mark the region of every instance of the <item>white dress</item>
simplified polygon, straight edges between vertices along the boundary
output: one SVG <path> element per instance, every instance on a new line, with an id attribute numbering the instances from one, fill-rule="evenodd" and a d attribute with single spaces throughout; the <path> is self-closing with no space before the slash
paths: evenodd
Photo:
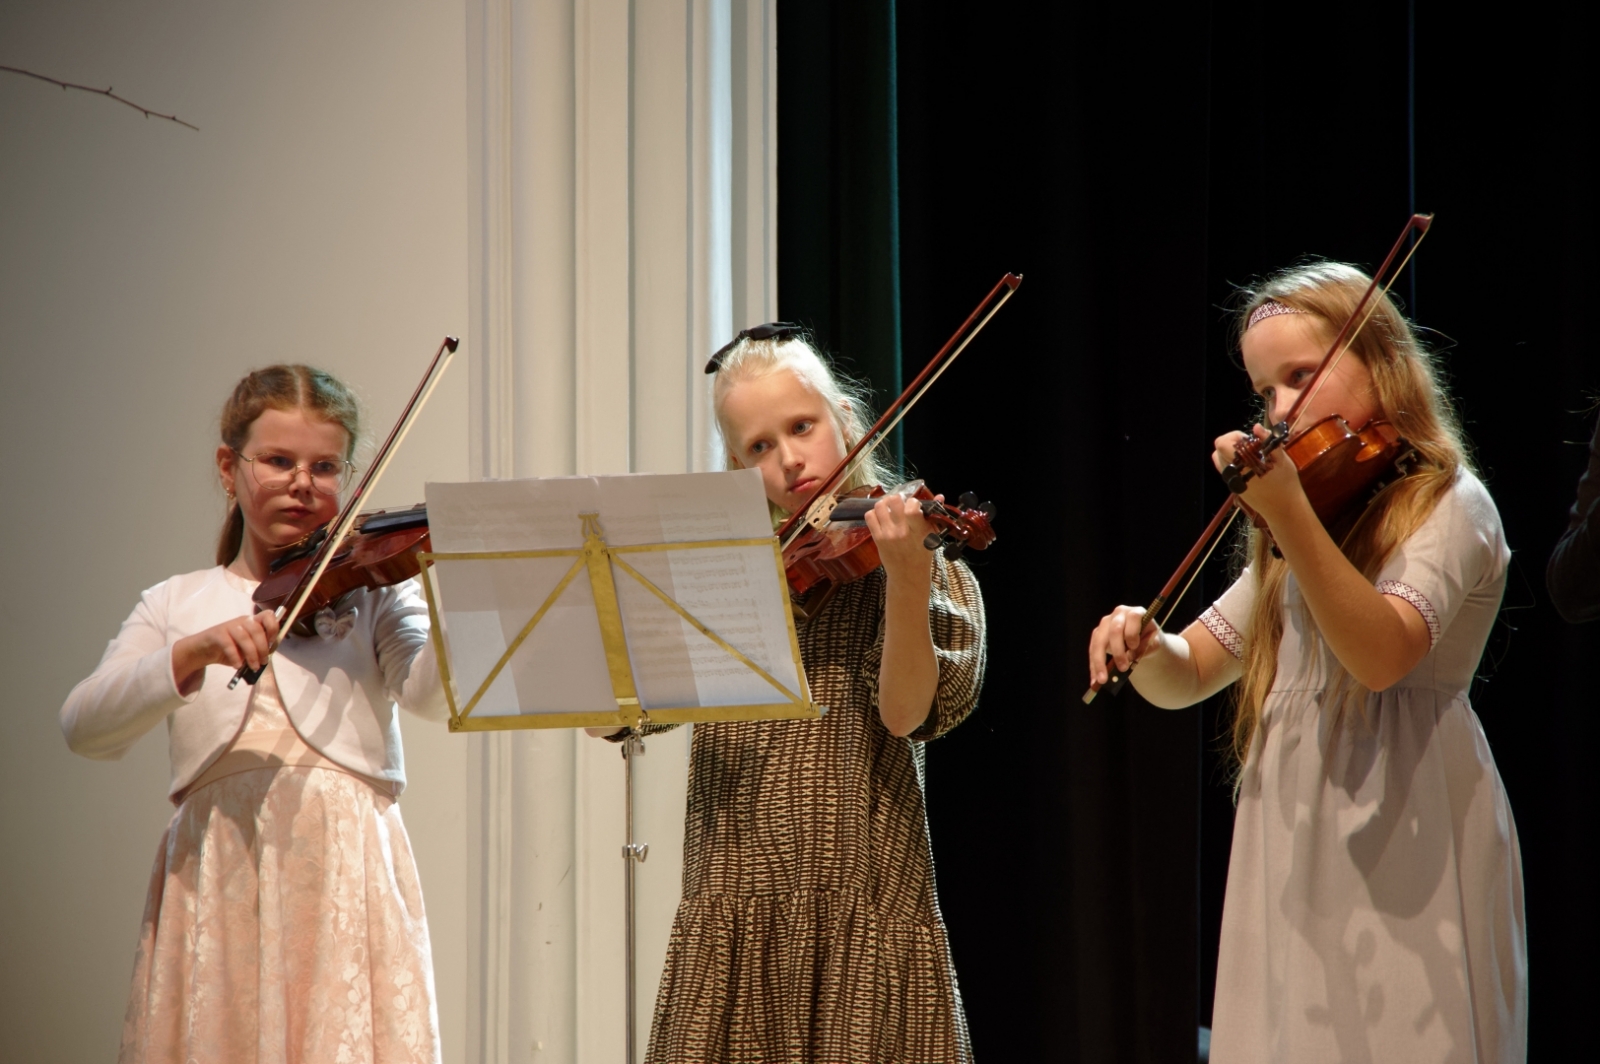
<path id="1" fill-rule="evenodd" d="M 386 742 L 395 706 L 363 697 L 362 681 L 411 691 L 410 705 L 431 711 L 442 695 L 426 644 L 425 611 L 414 588 L 403 586 L 353 595 L 356 605 L 315 638 L 291 640 L 254 687 L 227 694 L 228 666 L 210 666 L 199 696 L 179 696 L 171 672 L 171 648 L 180 636 L 246 611 L 256 584 L 222 568 L 174 579 L 145 594 L 94 674 L 76 688 L 62 714 L 83 752 L 114 757 L 165 716 L 172 734 L 176 810 L 156 853 L 136 956 L 119 1060 L 123 1064 L 249 1063 L 260 1064 L 439 1064 L 441 1051 L 429 937 L 419 877 L 396 797 L 405 782 L 398 741 Z M 286 704 L 280 676 L 300 667 L 290 656 L 325 667 L 300 686 L 301 719 L 321 724 L 303 734 Z M 225 726 L 235 731 L 221 750 L 194 741 Z M 343 729 L 366 739 L 363 744 L 329 742 Z M 210 763 L 199 773 L 179 767 L 207 754 Z M 303 713 L 307 704 L 326 711 L 319 717 Z M 326 755 L 330 749 L 354 764 L 341 764 Z M 187 587 L 191 594 L 170 596 L 171 587 Z"/>
<path id="2" fill-rule="evenodd" d="M 1464 471 L 1425 522 L 1389 559 L 1375 581 L 1379 590 L 1415 605 L 1428 625 L 1433 647 L 1412 672 L 1392 687 L 1335 711 L 1328 690 L 1338 662 L 1317 636 L 1293 575 L 1287 580 L 1277 674 L 1242 774 L 1223 913 L 1211 1058 L 1229 1064 L 1260 1062 L 1518 1062 L 1526 1058 L 1527 974 L 1522 875 L 1515 823 L 1482 728 L 1467 693 L 1499 608 L 1509 559 L 1497 510 L 1481 482 Z M 1227 649 L 1239 656 L 1245 644 L 1255 579 L 1248 570 L 1200 620 Z"/>

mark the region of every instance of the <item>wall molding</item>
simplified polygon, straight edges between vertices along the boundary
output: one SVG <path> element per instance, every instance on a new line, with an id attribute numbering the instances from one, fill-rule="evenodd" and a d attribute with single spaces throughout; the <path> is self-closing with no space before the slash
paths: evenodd
<path id="1" fill-rule="evenodd" d="M 770 320 L 776 311 L 775 0 L 467 0 L 471 460 L 480 478 L 700 470 L 721 465 L 708 407 L 704 359 L 740 325 Z M 615 746 L 569 732 L 474 734 L 470 810 L 469 1060 L 491 1064 L 541 1060 L 612 1061 L 622 1054 L 622 765 Z M 639 978 L 635 989 L 642 1051 L 681 879 L 682 824 L 690 728 L 652 738 L 635 768 L 637 832 L 652 848 L 639 873 Z"/>

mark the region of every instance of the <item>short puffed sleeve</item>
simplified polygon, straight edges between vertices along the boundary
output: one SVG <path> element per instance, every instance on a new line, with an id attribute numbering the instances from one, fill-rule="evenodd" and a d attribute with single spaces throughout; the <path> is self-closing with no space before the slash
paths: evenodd
<path id="1" fill-rule="evenodd" d="M 986 667 L 985 608 L 978 582 L 963 560 L 946 560 L 941 553 L 935 556 L 929 607 L 929 624 L 939 675 L 929 716 L 907 737 L 919 742 L 937 738 L 960 724 L 976 707 Z M 875 705 L 886 623 L 880 609 L 877 636 L 861 667 Z"/>
<path id="2" fill-rule="evenodd" d="M 1249 622 L 1257 590 L 1257 581 L 1251 569 L 1247 567 L 1221 597 L 1196 619 L 1235 659 L 1242 659 L 1249 628 Z"/>
<path id="3" fill-rule="evenodd" d="M 1493 590 L 1498 598 L 1498 585 L 1511 558 L 1497 509 L 1483 483 L 1464 469 L 1420 527 L 1386 560 L 1374 583 L 1380 593 L 1402 599 L 1416 608 L 1428 626 L 1431 646 L 1436 645 L 1464 604 L 1477 592 Z"/>

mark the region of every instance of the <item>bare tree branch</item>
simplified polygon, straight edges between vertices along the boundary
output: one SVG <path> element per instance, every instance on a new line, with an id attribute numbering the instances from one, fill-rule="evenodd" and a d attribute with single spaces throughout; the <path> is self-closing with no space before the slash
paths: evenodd
<path id="1" fill-rule="evenodd" d="M 60 87 L 64 90 L 71 89 L 102 95 L 139 111 L 146 117 L 155 117 L 168 120 L 198 132 L 200 128 L 171 114 L 156 112 L 115 94 L 110 86 L 104 89 L 73 83 L 66 82 L 30 71 L 5 65 L 0 65 L 0 70 L 34 78 Z"/>

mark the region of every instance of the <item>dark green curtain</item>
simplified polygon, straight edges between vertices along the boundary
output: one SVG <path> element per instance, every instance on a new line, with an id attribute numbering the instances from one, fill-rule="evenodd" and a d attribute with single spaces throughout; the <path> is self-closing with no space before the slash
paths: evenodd
<path id="1" fill-rule="evenodd" d="M 778 5 L 779 48 L 778 87 L 779 318 L 806 324 L 842 370 L 870 383 L 879 410 L 902 389 L 899 242 L 896 19 L 895 0 L 793 0 Z M 899 461 L 899 433 L 890 444 Z"/>

